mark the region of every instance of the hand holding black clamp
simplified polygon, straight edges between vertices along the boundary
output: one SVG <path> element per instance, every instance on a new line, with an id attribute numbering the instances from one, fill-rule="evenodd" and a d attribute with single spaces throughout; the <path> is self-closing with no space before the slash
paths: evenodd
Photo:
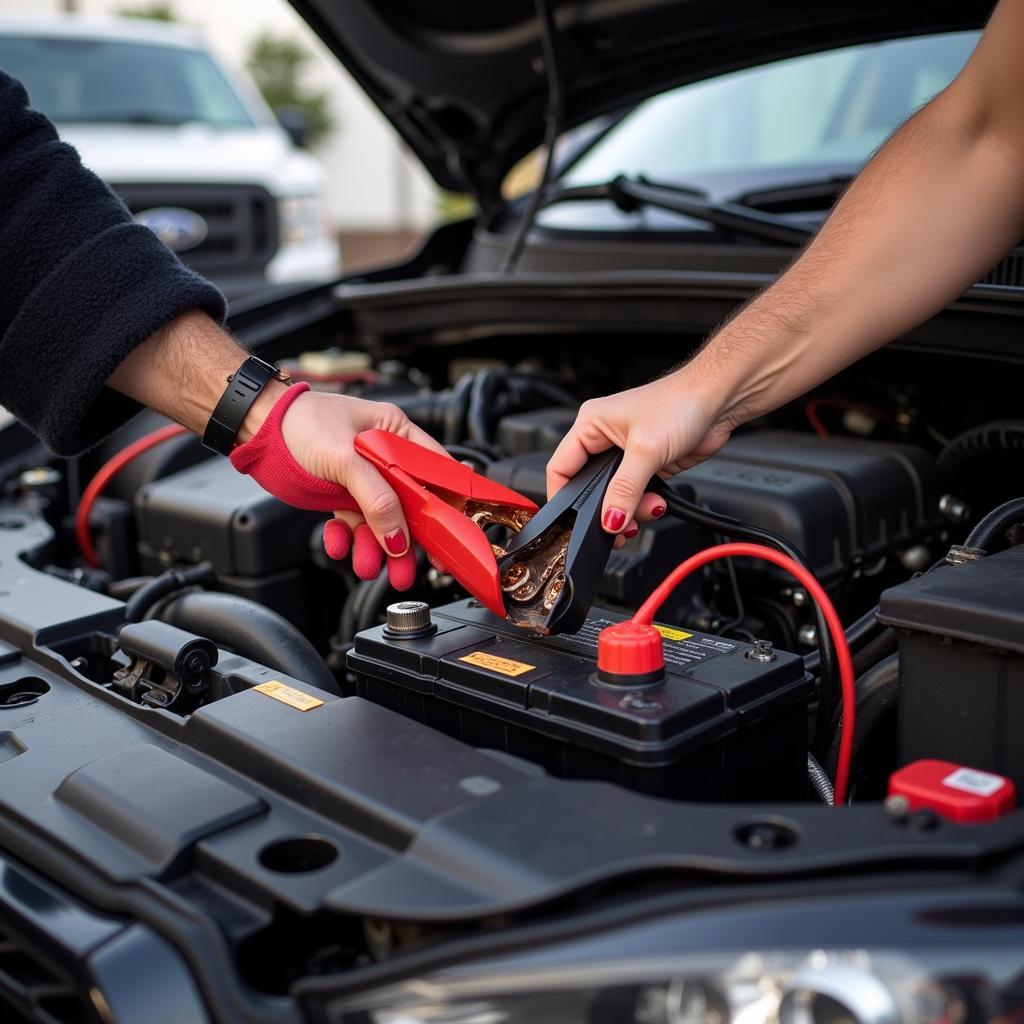
<path id="1" fill-rule="evenodd" d="M 536 512 L 523 530 L 514 537 L 498 565 L 507 616 L 513 623 L 541 634 L 572 633 L 580 629 L 597 594 L 614 539 L 601 525 L 601 510 L 607 486 L 622 460 L 622 450 L 614 449 L 591 458 L 577 475 Z"/>

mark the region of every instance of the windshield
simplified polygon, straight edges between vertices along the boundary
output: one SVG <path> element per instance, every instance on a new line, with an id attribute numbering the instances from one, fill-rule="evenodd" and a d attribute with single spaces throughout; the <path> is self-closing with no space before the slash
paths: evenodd
<path id="1" fill-rule="evenodd" d="M 565 185 L 604 182 L 619 175 L 646 176 L 655 181 L 684 182 L 708 174 L 780 168 L 802 169 L 825 165 L 861 165 L 900 123 L 947 85 L 961 69 L 977 41 L 978 32 L 962 32 L 850 47 L 783 61 L 684 86 L 641 103 L 594 144 L 561 178 Z"/>
<path id="2" fill-rule="evenodd" d="M 137 42 L 89 38 L 14 37 L 0 37 L 0 69 L 21 81 L 28 91 L 32 106 L 57 123 L 101 123 L 178 124 L 200 122 L 215 126 L 251 126 L 254 122 L 218 66 L 201 50 Z"/>

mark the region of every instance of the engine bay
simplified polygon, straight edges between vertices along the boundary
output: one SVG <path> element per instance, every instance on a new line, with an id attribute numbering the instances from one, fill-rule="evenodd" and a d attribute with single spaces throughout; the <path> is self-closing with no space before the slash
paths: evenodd
<path id="1" fill-rule="evenodd" d="M 968 826 L 890 794 L 893 775 L 928 758 L 1024 786 L 1024 762 L 1016 751 L 1020 597 L 1024 594 L 1023 508 L 989 512 L 1012 497 L 1023 425 L 1011 420 L 1015 366 L 976 409 L 930 391 L 905 353 L 881 353 L 822 391 L 737 434 L 720 453 L 669 482 L 673 491 L 708 518 L 665 515 L 609 556 L 589 619 L 577 632 L 541 637 L 496 618 L 421 555 L 415 587 L 398 596 L 383 577 L 366 583 L 322 552 L 323 515 L 287 507 L 183 433 L 141 443 L 160 423 L 146 415 L 84 459 L 60 464 L 26 444 L 5 453 L 0 532 L 0 767 L 4 850 L 109 910 L 126 909 L 166 935 L 206 929 L 192 965 L 245 1020 L 265 1019 L 259 999 L 299 993 L 317 976 L 335 978 L 551 914 L 565 915 L 671 879 L 742 881 L 918 868 L 968 875 L 1021 845 L 1019 816 L 1002 811 Z M 281 362 L 316 387 L 395 403 L 475 470 L 543 504 L 545 463 L 585 397 L 623 384 L 582 356 L 573 370 L 572 341 L 522 344 L 516 362 L 459 355 L 460 346 L 388 351 L 316 350 Z M 610 686 L 595 668 L 599 631 L 627 619 L 680 561 L 728 538 L 728 520 L 786 540 L 827 593 L 842 620 L 857 684 L 848 807 L 830 807 L 842 712 L 812 595 L 780 567 L 742 557 L 710 563 L 679 586 L 657 612 L 666 672 L 641 686 Z M 75 524 L 85 523 L 96 565 L 75 548 Z M 84 485 L 104 475 L 100 493 Z"/>

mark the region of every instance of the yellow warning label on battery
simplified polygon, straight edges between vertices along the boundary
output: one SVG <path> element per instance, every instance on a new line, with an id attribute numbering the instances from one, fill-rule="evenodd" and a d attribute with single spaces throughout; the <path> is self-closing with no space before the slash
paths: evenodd
<path id="1" fill-rule="evenodd" d="M 323 701 L 302 691 L 284 684 L 276 680 L 272 680 L 254 687 L 255 690 L 298 710 L 303 711 L 311 710 L 324 705 Z"/>
<path id="2" fill-rule="evenodd" d="M 501 657 L 481 651 L 462 656 L 459 660 L 510 677 L 516 677 L 535 669 L 533 665 Z"/>
<path id="3" fill-rule="evenodd" d="M 688 632 L 661 625 L 655 624 L 655 628 L 659 631 L 663 638 L 670 640 L 681 641 L 691 638 L 693 634 Z"/>

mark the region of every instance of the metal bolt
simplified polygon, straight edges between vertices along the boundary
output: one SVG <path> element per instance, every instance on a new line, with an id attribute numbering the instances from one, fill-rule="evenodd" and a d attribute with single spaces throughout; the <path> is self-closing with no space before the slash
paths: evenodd
<path id="1" fill-rule="evenodd" d="M 809 646 L 813 646 L 817 643 L 818 633 L 816 626 L 808 624 L 801 627 L 798 632 L 798 642 L 802 645 Z"/>
<path id="2" fill-rule="evenodd" d="M 62 476 L 58 470 L 48 467 L 39 467 L 23 471 L 19 477 L 19 484 L 23 489 L 32 490 L 55 486 L 61 482 Z"/>
<path id="3" fill-rule="evenodd" d="M 928 547 L 922 544 L 917 544 L 901 552 L 899 556 L 902 565 L 908 572 L 919 572 L 926 568 L 932 559 L 931 553 Z"/>
<path id="4" fill-rule="evenodd" d="M 910 810 L 909 800 L 904 795 L 894 795 L 887 798 L 885 802 L 885 806 L 886 810 L 894 822 L 902 824 L 906 822 Z"/>
<path id="5" fill-rule="evenodd" d="M 959 523 L 967 521 L 970 517 L 970 506 L 962 500 L 951 494 L 945 494 L 940 497 L 938 507 L 940 513 L 952 522 Z"/>
<path id="6" fill-rule="evenodd" d="M 799 589 L 794 589 L 791 596 L 793 605 L 797 607 L 803 607 L 808 602 L 808 596 L 805 590 Z"/>
<path id="7" fill-rule="evenodd" d="M 746 654 L 746 659 L 761 663 L 767 663 L 776 660 L 776 656 L 772 642 L 764 639 L 757 639 L 751 648 Z"/>

